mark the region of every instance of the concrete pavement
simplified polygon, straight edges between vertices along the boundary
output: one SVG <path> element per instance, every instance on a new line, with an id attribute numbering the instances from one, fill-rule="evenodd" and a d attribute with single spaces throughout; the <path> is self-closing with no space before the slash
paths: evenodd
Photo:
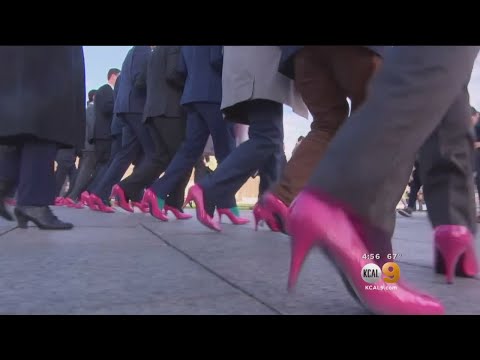
<path id="1" fill-rule="evenodd" d="M 77 226 L 71 231 L 42 231 L 34 227 L 24 230 L 16 228 L 16 224 L 0 220 L 0 314 L 368 314 L 347 293 L 338 275 L 321 253 L 315 251 L 310 255 L 301 275 L 296 291 L 292 294 L 287 293 L 286 286 L 290 252 L 288 236 L 273 233 L 264 228 L 256 233 L 252 224 L 241 226 L 223 224 L 223 233 L 215 233 L 201 226 L 196 220 L 160 222 L 148 215 L 123 213 L 103 214 L 85 209 L 81 210 L 55 207 L 54 211 L 61 219 L 73 222 Z M 411 219 L 398 217 L 394 246 L 403 279 L 443 300 L 448 314 L 480 314 L 480 280 L 457 278 L 454 285 L 446 285 L 443 277 L 432 273 L 432 243 L 430 226 L 424 213 L 415 213 Z M 251 211 L 243 211 L 244 215 L 251 218 Z"/>

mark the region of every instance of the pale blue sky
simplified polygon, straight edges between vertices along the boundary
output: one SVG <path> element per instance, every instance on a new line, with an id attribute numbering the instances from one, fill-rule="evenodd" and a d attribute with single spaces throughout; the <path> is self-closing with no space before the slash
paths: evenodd
<path id="1" fill-rule="evenodd" d="M 108 70 L 113 67 L 121 68 L 122 63 L 127 53 L 131 46 L 84 46 L 85 61 L 86 67 L 86 85 L 87 91 L 97 88 L 105 84 Z M 285 139 L 285 143 L 287 156 L 289 157 L 297 139 L 301 135 L 306 135 L 309 130 L 310 121 L 299 117 L 286 108 L 284 119 Z M 471 104 L 480 110 L 480 60 L 477 59 L 471 81 L 469 87 L 471 99 Z"/>

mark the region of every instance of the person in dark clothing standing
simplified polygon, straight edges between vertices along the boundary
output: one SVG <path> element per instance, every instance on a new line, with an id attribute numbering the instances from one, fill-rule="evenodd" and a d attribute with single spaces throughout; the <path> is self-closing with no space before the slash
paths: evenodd
<path id="1" fill-rule="evenodd" d="M 55 187 L 54 162 L 58 148 L 77 148 L 83 145 L 85 130 L 85 70 L 82 46 L 0 46 L 0 53 L 0 119 L 0 144 L 10 146 L 0 159 L 0 215 L 9 221 L 14 219 L 5 207 L 5 199 L 16 187 L 17 191 L 17 204 L 14 211 L 20 228 L 27 228 L 28 222 L 33 222 L 41 229 L 64 230 L 71 229 L 73 224 L 63 222 L 54 215 L 49 206 L 55 202 Z"/>
<path id="2" fill-rule="evenodd" d="M 474 161 L 475 177 L 475 184 L 477 189 L 477 193 L 480 199 L 480 130 L 479 117 L 480 115 L 477 110 L 473 107 L 471 107 L 471 117 L 475 140 L 474 145 L 475 151 L 474 155 L 475 159 Z M 477 222 L 480 222 L 480 216 L 477 215 Z"/>
<path id="3" fill-rule="evenodd" d="M 57 166 L 55 173 L 56 187 L 56 191 L 55 191 L 58 203 L 56 199 L 56 205 L 63 205 L 64 201 L 63 197 L 64 195 L 64 186 L 68 178 L 69 185 L 69 189 L 73 188 L 78 172 L 76 164 L 77 154 L 77 149 L 70 148 L 72 149 L 58 149 L 56 158 Z"/>

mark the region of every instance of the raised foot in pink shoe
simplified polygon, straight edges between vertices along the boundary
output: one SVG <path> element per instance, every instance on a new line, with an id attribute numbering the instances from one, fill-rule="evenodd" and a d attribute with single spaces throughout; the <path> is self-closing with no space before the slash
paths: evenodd
<path id="1" fill-rule="evenodd" d="M 442 225 L 435 228 L 434 235 L 434 256 L 435 272 L 447 275 L 446 276 L 447 283 L 453 283 L 455 275 L 463 277 L 474 277 L 478 272 L 478 265 L 474 245 L 474 237 L 470 230 L 464 226 L 456 225 Z"/>
<path id="2" fill-rule="evenodd" d="M 196 208 L 196 215 L 198 220 L 204 225 L 209 228 L 218 232 L 220 232 L 221 228 L 219 224 L 207 213 L 204 206 L 204 202 L 203 191 L 200 186 L 196 184 L 189 189 L 185 203 L 184 207 L 191 201 L 195 202 Z"/>
<path id="3" fill-rule="evenodd" d="M 277 196 L 272 193 L 268 192 L 262 198 L 260 202 L 265 216 L 269 219 L 270 222 L 274 222 L 281 232 L 287 234 L 286 224 L 288 215 L 288 206 L 281 200 Z"/>
<path id="4" fill-rule="evenodd" d="M 374 284 L 375 289 L 368 283 L 364 281 L 361 275 L 364 266 L 374 261 L 364 260 L 363 255 L 369 253 L 360 234 L 367 233 L 361 230 L 365 225 L 352 221 L 353 217 L 338 204 L 333 202 L 328 197 L 313 191 L 302 191 L 291 206 L 288 218 L 288 227 L 292 240 L 292 253 L 289 280 L 289 289 L 293 289 L 297 281 L 303 262 L 312 248 L 317 246 L 328 256 L 342 276 L 347 282 L 360 301 L 367 309 L 376 314 L 395 315 L 439 315 L 444 314 L 444 309 L 441 303 L 432 297 L 410 288 L 402 282 L 388 283 L 383 279 Z"/>
<path id="5" fill-rule="evenodd" d="M 149 207 L 150 214 L 154 217 L 162 221 L 168 221 L 168 217 L 164 214 L 163 209 L 164 200 L 158 198 L 156 194 L 151 190 L 147 189 L 144 194 L 144 196 L 142 202 L 144 205 Z"/>
<path id="6" fill-rule="evenodd" d="M 255 221 L 255 231 L 258 231 L 258 226 L 263 224 L 265 222 L 272 232 L 280 232 L 280 226 L 277 222 L 276 219 L 273 218 L 269 212 L 265 210 L 261 204 L 257 203 L 254 207 L 253 209 L 253 213 Z"/>
<path id="7" fill-rule="evenodd" d="M 165 205 L 164 208 L 164 212 L 167 216 L 169 211 L 173 213 L 177 220 L 187 220 L 192 218 L 192 215 L 185 213 L 174 207 L 169 205 Z"/>

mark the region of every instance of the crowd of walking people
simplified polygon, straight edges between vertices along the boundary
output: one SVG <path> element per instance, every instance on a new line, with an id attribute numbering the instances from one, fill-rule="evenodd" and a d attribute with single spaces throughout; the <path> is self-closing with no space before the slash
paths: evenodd
<path id="1" fill-rule="evenodd" d="M 85 108 L 85 72 L 82 46 L 1 46 L 0 51 L 2 81 L 0 85 L 0 142 L 0 216 L 25 228 L 30 221 L 42 229 L 70 229 L 74 226 L 57 218 L 49 207 L 53 204 L 108 213 L 116 212 L 113 204 L 131 213 L 136 208 L 166 223 L 170 212 L 179 221 L 192 218 L 182 210 L 186 204 L 195 204 L 197 221 L 216 232 L 222 231 L 222 216 L 239 226 L 250 222 L 241 216 L 234 196 L 250 177 L 260 176 L 259 199 L 253 210 L 256 227 L 264 222 L 271 231 L 290 235 L 292 244 L 289 285 L 293 289 L 309 250 L 318 246 L 335 264 L 351 295 L 375 314 L 444 314 L 441 301 L 408 286 L 402 279 L 393 291 L 368 291 L 360 275 L 363 266 L 373 261 L 363 255 L 376 254 L 374 262 L 381 267 L 391 259 L 396 210 L 414 168 L 411 198 L 405 211 L 410 216 L 421 184 L 433 231 L 433 268 L 451 283 L 455 276 L 474 277 L 478 271 L 474 243 L 476 224 L 474 181 L 474 152 L 473 117 L 467 88 L 479 47 L 463 46 L 133 46 L 119 69 L 108 70 L 106 85 L 88 93 L 88 104 Z M 284 105 L 305 118 L 312 114 L 311 131 L 299 140 L 288 162 L 285 157 L 283 123 Z M 195 167 L 201 170 L 209 137 L 219 166 L 213 171 L 205 171 L 187 191 L 187 184 Z M 71 185 L 66 194 L 61 190 L 67 176 Z M 74 170 L 76 156 L 81 154 L 78 172 Z M 15 196 L 13 216 L 7 206 Z M 133 164 L 133 172 L 125 178 L 126 170 Z"/>

